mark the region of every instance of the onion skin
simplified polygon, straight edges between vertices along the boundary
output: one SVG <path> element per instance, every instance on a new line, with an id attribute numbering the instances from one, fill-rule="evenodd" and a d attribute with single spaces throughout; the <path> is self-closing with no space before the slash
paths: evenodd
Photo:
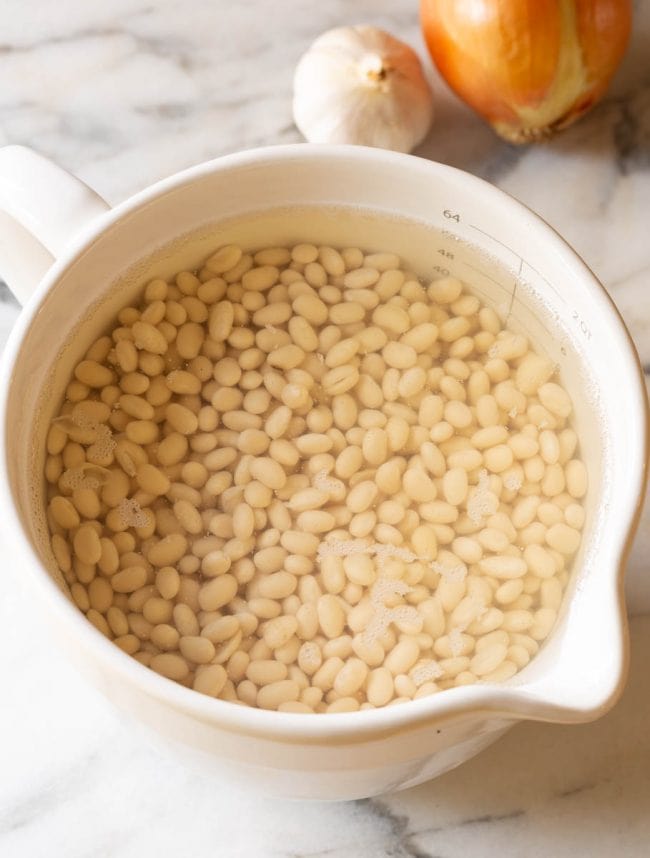
<path id="1" fill-rule="evenodd" d="M 456 93 L 490 123 L 499 135 L 510 142 L 519 144 L 545 139 L 573 122 L 594 106 L 603 95 L 626 49 L 631 27 L 631 0 L 421 0 L 420 9 L 422 29 L 430 54 L 442 76 Z"/>

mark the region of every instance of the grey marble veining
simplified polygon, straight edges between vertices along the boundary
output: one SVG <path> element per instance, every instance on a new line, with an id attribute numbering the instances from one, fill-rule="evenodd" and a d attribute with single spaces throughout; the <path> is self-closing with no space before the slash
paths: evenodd
<path id="1" fill-rule="evenodd" d="M 650 618 L 633 621 L 633 672 L 622 702 L 603 721 L 582 728 L 524 724 L 472 762 L 434 782 L 395 796 L 343 805 L 295 805 L 243 795 L 222 781 L 196 777 L 150 746 L 137 728 L 83 683 L 52 649 L 44 631 L 29 624 L 29 599 L 11 583 L 0 601 L 0 665 L 5 691 L 0 718 L 0 853 L 8 858 L 99 858 L 179 855 L 272 858 L 477 858 L 484 856 L 644 856 L 650 841 L 650 689 L 643 656 L 650 649 Z M 415 2 L 279 0 L 272 4 L 257 0 L 165 0 L 114 0 L 110 3 L 4 1 L 0 15 L 0 143 L 22 143 L 36 148 L 81 177 L 112 203 L 179 169 L 236 149 L 301 140 L 291 118 L 291 79 L 296 60 L 316 35 L 333 25 L 366 22 L 385 27 L 423 51 Z M 610 290 L 630 327 L 643 362 L 650 367 L 650 240 L 650 4 L 637 0 L 633 43 L 606 99 L 591 115 L 546 146 L 519 149 L 503 143 L 430 72 L 437 99 L 436 122 L 416 154 L 458 166 L 488 179 L 533 208 L 569 240 Z M 650 610 L 650 514 L 643 523 L 630 564 L 631 609 Z M 19 310 L 7 290 L 0 290 L 0 344 L 5 342 Z"/>

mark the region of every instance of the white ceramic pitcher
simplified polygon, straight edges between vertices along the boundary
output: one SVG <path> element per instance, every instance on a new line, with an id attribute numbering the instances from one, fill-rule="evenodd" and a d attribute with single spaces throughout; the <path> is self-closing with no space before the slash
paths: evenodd
<path id="1" fill-rule="evenodd" d="M 635 349 L 615 307 L 588 268 L 553 230 L 523 206 L 485 182 L 448 166 L 374 149 L 299 145 L 265 148 L 217 159 L 158 183 L 112 209 L 81 182 L 29 150 L 17 146 L 0 150 L 0 270 L 24 307 L 2 358 L 0 393 L 0 527 L 12 569 L 25 580 L 67 657 L 75 661 L 113 702 L 155 729 L 166 746 L 247 785 L 276 795 L 334 799 L 362 797 L 410 786 L 442 773 L 485 748 L 514 723 L 523 719 L 570 723 L 595 719 L 614 703 L 625 679 L 627 650 L 622 584 L 624 563 L 638 515 L 645 482 L 646 444 L 646 396 Z M 71 368 L 120 306 L 130 302 L 146 279 L 197 264 L 215 247 L 234 239 L 250 245 L 292 240 L 349 245 L 348 218 L 331 216 L 332 207 L 357 211 L 354 243 L 398 251 L 425 272 L 458 275 L 558 362 L 562 379 L 576 405 L 576 425 L 590 480 L 584 538 L 557 627 L 534 661 L 505 684 L 461 687 L 398 706 L 362 712 L 311 716 L 263 711 L 211 699 L 156 675 L 107 641 L 72 604 L 51 556 L 44 517 L 42 469 L 46 426 L 59 405 Z M 307 216 L 313 207 L 328 217 Z"/>

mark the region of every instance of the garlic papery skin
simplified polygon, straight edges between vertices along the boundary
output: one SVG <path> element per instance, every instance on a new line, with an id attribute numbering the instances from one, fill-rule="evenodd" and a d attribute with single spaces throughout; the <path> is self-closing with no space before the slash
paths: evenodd
<path id="1" fill-rule="evenodd" d="M 418 57 L 411 48 L 384 31 L 370 26 L 336 28 L 321 35 L 301 58 L 295 71 L 294 82 L 293 115 L 297 126 L 309 142 L 318 143 L 341 143 L 363 145 L 409 153 L 425 137 L 433 118 L 433 98 Z"/>

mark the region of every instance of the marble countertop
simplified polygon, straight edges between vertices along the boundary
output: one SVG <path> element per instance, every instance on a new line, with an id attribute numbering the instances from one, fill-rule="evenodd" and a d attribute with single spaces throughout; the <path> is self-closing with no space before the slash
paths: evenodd
<path id="1" fill-rule="evenodd" d="M 622 702 L 600 722 L 577 728 L 522 724 L 474 761 L 432 783 L 382 799 L 340 804 L 295 805 L 239 794 L 223 781 L 196 778 L 143 742 L 131 723 L 90 688 L 52 651 L 44 631 L 30 626 L 27 598 L 11 579 L 0 602 L 0 661 L 5 691 L 0 717 L 0 853 L 8 858 L 87 858 L 218 854 L 231 858 L 454 858 L 458 856 L 639 856 L 647 854 L 650 835 L 650 686 L 644 657 L 650 649 L 650 616 L 632 620 L 633 672 Z M 179 169 L 239 148 L 301 140 L 291 118 L 290 87 L 295 61 L 315 36 L 333 25 L 366 22 L 385 27 L 423 52 L 414 2 L 278 0 L 271 6 L 261 0 L 165 0 L 117 0 L 99 4 L 68 0 L 52 3 L 5 0 L 0 30 L 0 142 L 29 144 L 81 177 L 112 203 Z M 460 167 L 488 179 L 532 207 L 564 235 L 607 286 L 630 327 L 644 364 L 650 368 L 650 301 L 644 288 L 650 271 L 650 5 L 638 0 L 631 49 L 606 99 L 590 116 L 548 145 L 520 150 L 502 143 L 431 74 L 437 97 L 437 121 L 416 154 Z M 650 612 L 650 515 L 646 514 L 629 564 L 628 593 L 632 613 Z M 19 310 L 7 290 L 0 292 L 0 344 L 4 342 Z"/>

